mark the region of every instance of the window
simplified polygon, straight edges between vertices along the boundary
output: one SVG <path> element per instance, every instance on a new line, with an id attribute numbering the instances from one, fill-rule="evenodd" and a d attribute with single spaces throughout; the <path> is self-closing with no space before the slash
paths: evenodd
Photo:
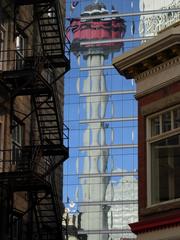
<path id="1" fill-rule="evenodd" d="M 13 240 L 18 240 L 22 239 L 22 216 L 15 215 L 17 214 L 15 212 L 14 215 L 12 217 L 12 230 L 11 235 L 12 233 L 11 238 Z"/>
<path id="2" fill-rule="evenodd" d="M 150 157 L 150 161 L 148 161 L 150 169 L 150 193 L 151 191 L 150 203 L 154 204 L 175 199 L 180 198 L 180 106 L 171 109 L 160 113 L 147 119 L 150 125 L 150 129 L 148 139 L 148 152 Z"/>
<path id="3" fill-rule="evenodd" d="M 157 136 L 180 127 L 180 107 L 176 107 L 168 111 L 163 112 L 159 114 L 149 118 L 150 122 L 151 130 L 150 138 L 151 137 Z"/>
<path id="4" fill-rule="evenodd" d="M 1 24 L 0 26 L 0 70 L 2 70 L 3 66 L 4 51 L 4 49 L 5 45 L 4 47 L 5 41 L 5 30 L 3 26 Z"/>
<path id="5" fill-rule="evenodd" d="M 23 125 L 19 122 L 15 120 L 13 120 L 13 124 L 12 137 L 12 159 L 13 163 L 16 163 L 20 161 L 21 159 L 21 149 L 23 142 Z"/>
<path id="6" fill-rule="evenodd" d="M 16 38 L 16 69 L 22 69 L 24 62 L 24 54 L 25 44 L 25 40 L 23 36 L 22 35 L 18 35 Z"/>
<path id="7" fill-rule="evenodd" d="M 0 172 L 2 172 L 3 166 L 3 152 L 4 138 L 4 126 L 3 121 L 1 122 L 0 120 Z"/>

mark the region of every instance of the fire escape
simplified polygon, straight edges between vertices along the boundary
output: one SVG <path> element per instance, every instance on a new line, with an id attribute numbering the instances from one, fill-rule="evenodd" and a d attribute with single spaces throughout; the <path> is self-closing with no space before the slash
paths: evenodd
<path id="1" fill-rule="evenodd" d="M 41 45 L 35 50 L 26 49 L 23 57 L 17 51 L 9 50 L 8 55 L 13 61 L 8 68 L 0 73 L 0 80 L 1 84 L 7 92 L 10 102 L 11 133 L 16 128 L 18 123 L 14 122 L 14 104 L 17 98 L 21 96 L 28 96 L 32 105 L 31 110 L 22 120 L 24 123 L 28 118 L 32 122 L 31 127 L 31 138 L 28 145 L 24 145 L 17 149 L 5 149 L 2 151 L 3 155 L 3 159 L 0 163 L 0 182 L 1 192 L 5 192 L 5 199 L 9 201 L 8 214 L 8 239 L 13 240 L 14 226 L 14 221 L 12 217 L 14 209 L 13 197 L 16 192 L 27 192 L 28 206 L 26 211 L 22 212 L 20 217 L 15 221 L 21 221 L 25 220 L 28 224 L 28 230 L 24 230 L 27 237 L 22 237 L 22 239 L 54 240 L 59 239 L 63 239 L 62 230 L 62 206 L 59 200 L 56 182 L 57 181 L 56 174 L 59 168 L 68 157 L 69 148 L 68 143 L 69 134 L 68 129 L 63 122 L 62 112 L 58 94 L 59 80 L 70 68 L 69 55 L 69 51 L 64 32 L 60 3 L 58 0 L 14 0 L 14 13 L 20 6 L 31 5 L 35 8 L 35 13 L 33 21 L 24 28 L 24 32 L 32 23 L 37 22 Z M 16 14 L 14 17 L 16 21 Z"/>

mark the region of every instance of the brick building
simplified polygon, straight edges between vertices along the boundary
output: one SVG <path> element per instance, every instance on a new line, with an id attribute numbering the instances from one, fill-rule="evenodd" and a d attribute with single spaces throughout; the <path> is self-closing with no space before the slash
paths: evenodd
<path id="1" fill-rule="evenodd" d="M 178 23 L 161 32 L 154 38 L 143 45 L 115 59 L 113 64 L 118 71 L 128 79 L 136 78 L 137 87 L 136 98 L 138 102 L 138 143 L 139 187 L 139 222 L 130 224 L 131 230 L 137 235 L 137 239 L 149 240 L 162 239 L 180 239 L 180 164 L 179 160 L 180 152 L 180 70 L 179 66 L 180 62 L 180 24 Z"/>
<path id="2" fill-rule="evenodd" d="M 68 129 L 63 122 L 63 76 L 69 69 L 69 50 L 65 35 L 64 26 L 65 3 L 57 0 L 40 0 L 36 1 L 32 0 L 2 0 L 0 3 L 0 238 L 3 240 L 18 240 L 35 239 L 48 240 L 63 239 L 62 228 L 62 215 L 63 211 L 62 196 L 62 169 L 63 163 L 68 157 Z"/>

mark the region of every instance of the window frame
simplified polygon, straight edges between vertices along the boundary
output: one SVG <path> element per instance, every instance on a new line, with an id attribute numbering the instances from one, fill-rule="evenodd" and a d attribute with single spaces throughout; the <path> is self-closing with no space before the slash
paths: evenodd
<path id="1" fill-rule="evenodd" d="M 11 238 L 14 240 L 21 240 L 23 235 L 22 236 L 23 232 L 22 233 L 23 228 L 22 215 L 15 210 L 14 212 L 13 210 L 13 213 L 11 217 L 12 219 L 11 218 L 12 222 L 12 226 L 10 227 L 12 227 Z"/>
<path id="2" fill-rule="evenodd" d="M 20 158 L 21 156 L 20 157 L 21 153 L 22 147 L 24 144 L 24 137 L 25 127 L 24 123 L 20 121 L 17 117 L 14 117 L 13 121 L 13 125 L 15 125 L 15 126 L 12 130 L 11 142 L 12 146 L 12 152 L 11 156 L 12 160 L 12 163 L 17 164 L 17 161 L 21 160 L 18 157 L 17 159 L 15 155 L 14 155 L 16 151 L 21 151 L 18 154 Z M 14 134 L 18 134 L 20 138 L 21 139 L 14 138 Z"/>
<path id="3" fill-rule="evenodd" d="M 3 119 L 0 118 L 0 149 L 3 150 L 4 148 L 4 123 Z M 0 172 L 3 166 L 3 151 L 1 151 L 0 154 L 0 161 L 2 161 L 0 164 Z"/>
<path id="4" fill-rule="evenodd" d="M 163 140 L 176 135 L 180 134 L 180 127 L 174 128 L 174 120 L 173 111 L 176 109 L 180 108 L 180 104 L 174 106 L 161 111 L 155 113 L 146 117 L 146 158 L 147 164 L 146 168 L 147 172 L 147 207 L 151 207 L 159 205 L 167 204 L 167 203 L 179 201 L 180 198 L 176 198 L 171 200 L 164 201 L 156 203 L 152 203 L 152 184 L 151 179 L 152 181 L 151 172 L 152 163 L 151 158 L 151 144 L 154 143 L 159 142 L 157 141 Z M 168 131 L 163 132 L 162 129 L 162 114 L 170 111 L 171 113 L 171 129 Z M 152 129 L 151 120 L 155 117 L 156 117 L 159 116 L 160 118 L 160 133 L 154 136 L 150 135 L 152 134 L 151 129 Z"/>
<path id="5" fill-rule="evenodd" d="M 3 64 L 4 66 L 3 61 L 3 60 L 5 56 L 5 52 L 3 51 L 5 51 L 6 39 L 6 29 L 4 24 L 0 23 L 0 70 L 3 70 Z"/>
<path id="6" fill-rule="evenodd" d="M 18 34 L 16 37 L 15 41 L 16 55 L 16 69 L 18 70 L 22 69 L 24 65 L 25 51 L 26 40 L 25 36 L 21 35 L 23 34 Z"/>

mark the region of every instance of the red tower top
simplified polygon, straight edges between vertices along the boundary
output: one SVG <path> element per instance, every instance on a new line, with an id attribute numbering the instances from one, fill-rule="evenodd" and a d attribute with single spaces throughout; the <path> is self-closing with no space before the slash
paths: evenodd
<path id="1" fill-rule="evenodd" d="M 105 56 L 111 52 L 117 51 L 121 49 L 123 42 L 111 42 L 111 39 L 123 39 L 126 29 L 125 23 L 123 19 L 119 17 L 113 18 L 112 16 L 108 17 L 109 12 L 104 4 L 100 2 L 96 2 L 92 4 L 85 7 L 84 12 L 81 13 L 81 17 L 87 17 L 87 19 L 82 20 L 78 18 L 74 18 L 70 20 L 70 25 L 73 33 L 72 50 L 77 56 L 81 52 L 84 56 L 88 54 L 88 52 L 93 51 L 98 51 L 102 50 Z M 88 19 L 89 17 L 97 15 L 102 15 L 102 18 L 92 19 L 93 18 Z M 107 41 L 90 44 L 89 41 L 97 41 L 100 40 L 109 40 Z M 113 9 L 111 15 L 115 14 L 119 12 Z M 80 46 L 81 42 L 86 42 L 87 40 L 89 44 L 81 45 Z M 104 14 L 107 16 L 103 18 Z"/>

